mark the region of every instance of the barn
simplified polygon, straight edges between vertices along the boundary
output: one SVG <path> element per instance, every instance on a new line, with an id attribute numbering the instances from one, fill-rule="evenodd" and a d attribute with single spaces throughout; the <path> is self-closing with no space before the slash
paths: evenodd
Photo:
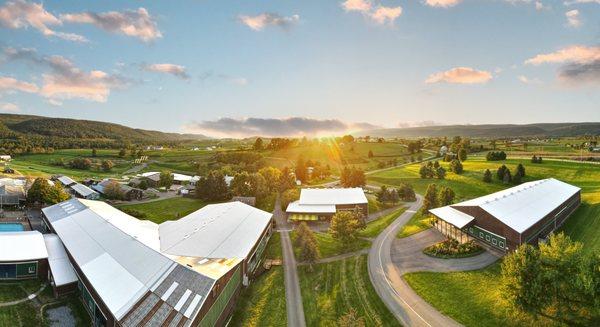
<path id="1" fill-rule="evenodd" d="M 490 248 L 502 251 L 513 251 L 521 244 L 536 244 L 562 225 L 578 207 L 581 201 L 581 188 L 550 178 L 526 183 L 498 192 L 474 199 L 431 210 L 429 212 L 437 218 L 434 225 L 437 230 L 448 237 L 464 242 L 474 239 Z"/>

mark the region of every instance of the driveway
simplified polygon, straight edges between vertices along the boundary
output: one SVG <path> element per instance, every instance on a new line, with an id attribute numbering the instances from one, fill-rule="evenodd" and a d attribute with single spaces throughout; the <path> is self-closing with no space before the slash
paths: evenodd
<path id="1" fill-rule="evenodd" d="M 402 275 L 409 272 L 426 271 L 443 272 L 472 270 L 481 269 L 493 263 L 500 258 L 500 254 L 494 252 L 486 251 L 476 256 L 466 258 L 454 259 L 446 259 L 434 258 L 426 255 L 422 251 L 425 247 L 444 240 L 445 238 L 438 232 L 432 228 L 416 234 L 409 237 L 393 240 L 391 252 L 391 260 Z"/>
<path id="2" fill-rule="evenodd" d="M 402 278 L 402 274 L 395 264 L 392 260 L 391 251 L 392 245 L 400 228 L 411 218 L 422 205 L 422 197 L 417 194 L 417 200 L 375 239 L 368 255 L 368 269 L 371 281 L 376 291 L 382 300 L 398 320 L 405 326 L 461 326 L 457 322 L 439 312 L 416 294 Z"/>

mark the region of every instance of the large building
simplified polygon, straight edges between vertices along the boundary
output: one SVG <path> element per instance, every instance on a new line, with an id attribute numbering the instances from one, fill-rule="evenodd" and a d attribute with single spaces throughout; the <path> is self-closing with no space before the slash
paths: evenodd
<path id="1" fill-rule="evenodd" d="M 520 245 L 525 243 L 536 244 L 562 225 L 566 220 L 578 207 L 581 199 L 580 188 L 552 178 L 525 183 L 514 187 L 478 198 L 447 206 L 430 210 L 436 219 L 435 227 L 442 233 L 461 242 L 474 239 L 492 248 L 504 251 L 513 251 Z"/>
<path id="2" fill-rule="evenodd" d="M 44 220 L 48 230 L 56 234 L 64 246 L 65 252 L 76 276 L 76 287 L 82 295 L 86 308 L 97 326 L 138 326 L 142 325 L 163 326 L 221 326 L 227 321 L 243 282 L 246 286 L 262 257 L 262 253 L 272 231 L 272 215 L 260 210 L 238 202 L 209 205 L 177 221 L 166 222 L 160 225 L 130 216 L 103 202 L 77 199 L 72 199 L 43 209 Z M 50 277 L 58 284 L 52 264 L 62 258 L 59 254 L 50 259 Z M 68 280 L 67 274 L 63 273 L 60 280 Z"/>
<path id="3" fill-rule="evenodd" d="M 0 280 L 15 280 L 33 278 L 45 278 L 48 270 L 48 253 L 44 241 L 43 235 L 37 231 L 16 231 L 14 232 L 0 232 Z"/>
<path id="4" fill-rule="evenodd" d="M 288 220 L 293 221 L 318 221 L 329 220 L 337 211 L 354 211 L 359 215 L 365 217 L 368 215 L 368 201 L 362 188 L 333 188 L 331 189 L 326 188 L 322 189 L 302 189 L 299 200 L 289 204 L 286 210 Z"/>

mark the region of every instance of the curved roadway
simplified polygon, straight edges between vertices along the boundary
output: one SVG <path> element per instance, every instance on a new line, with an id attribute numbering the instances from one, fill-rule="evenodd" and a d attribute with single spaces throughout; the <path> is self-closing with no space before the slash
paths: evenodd
<path id="1" fill-rule="evenodd" d="M 392 261 L 391 250 L 392 244 L 399 230 L 416 212 L 421 207 L 423 199 L 420 195 L 417 195 L 417 200 L 375 239 L 368 255 L 368 269 L 371 281 L 375 289 L 382 300 L 399 321 L 405 326 L 462 326 L 455 321 L 439 312 L 417 295 L 401 277 L 401 273 Z"/>

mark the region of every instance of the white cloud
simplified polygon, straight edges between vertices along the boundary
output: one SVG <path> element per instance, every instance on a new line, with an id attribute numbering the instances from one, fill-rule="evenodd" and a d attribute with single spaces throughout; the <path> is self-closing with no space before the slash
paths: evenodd
<path id="1" fill-rule="evenodd" d="M 480 84 L 485 83 L 492 79 L 492 74 L 487 71 L 481 71 L 468 67 L 456 67 L 444 72 L 440 72 L 430 75 L 425 82 L 429 84 L 442 82 L 456 84 Z"/>
<path id="2" fill-rule="evenodd" d="M 43 4 L 31 3 L 21 0 L 7 1 L 4 6 L 0 7 L 0 25 L 6 28 L 12 29 L 16 29 L 32 27 L 48 37 L 52 36 L 61 38 L 69 41 L 84 42 L 89 41 L 84 37 L 78 34 L 58 32 L 53 30 L 48 26 L 57 26 L 62 25 L 62 21 L 58 18 L 44 9 Z"/>
<path id="3" fill-rule="evenodd" d="M 347 0 L 341 3 L 341 7 L 347 12 L 358 12 L 371 19 L 375 22 L 379 24 L 384 24 L 386 23 L 393 24 L 396 19 L 401 16 L 403 10 L 401 6 L 393 7 L 388 7 L 380 5 L 379 4 L 376 8 L 371 1 L 365 0 Z"/>
<path id="4" fill-rule="evenodd" d="M 575 0 L 571 1 L 566 1 L 565 0 L 564 5 L 569 6 L 574 4 L 578 4 L 593 3 L 600 4 L 600 0 Z"/>
<path id="5" fill-rule="evenodd" d="M 300 15 L 293 15 L 288 17 L 282 16 L 278 14 L 272 13 L 261 13 L 261 14 L 254 16 L 241 15 L 237 17 L 240 22 L 245 25 L 251 29 L 256 31 L 260 31 L 269 26 L 277 26 L 284 29 L 287 29 L 294 25 L 298 23 L 300 19 Z"/>
<path id="6" fill-rule="evenodd" d="M 136 10 L 127 10 L 122 12 L 112 11 L 103 13 L 85 12 L 60 15 L 60 19 L 65 22 L 73 23 L 90 24 L 109 32 L 135 37 L 145 42 L 149 42 L 162 37 L 161 33 L 154 18 L 148 12 L 145 8 L 139 8 Z"/>
<path id="7" fill-rule="evenodd" d="M 20 110 L 19 106 L 15 104 L 11 103 L 2 103 L 0 106 L 0 110 L 11 113 L 19 112 Z"/>
<path id="8" fill-rule="evenodd" d="M 520 82 L 527 84 L 541 84 L 541 82 L 539 79 L 535 78 L 532 79 L 527 77 L 523 75 L 520 75 L 517 77 Z"/>
<path id="9" fill-rule="evenodd" d="M 463 1 L 461 0 L 425 0 L 425 4 L 432 7 L 441 7 L 446 8 L 454 6 Z"/>
<path id="10" fill-rule="evenodd" d="M 5 91 L 17 91 L 31 93 L 36 93 L 39 89 L 37 85 L 31 83 L 20 81 L 12 77 L 8 77 L 0 76 L 0 92 Z"/>
<path id="11" fill-rule="evenodd" d="M 168 63 L 162 63 L 160 64 L 155 64 L 143 65 L 142 68 L 147 71 L 163 73 L 170 74 L 179 78 L 185 79 L 189 79 L 191 77 L 187 73 L 186 69 L 184 66 Z"/>
<path id="12" fill-rule="evenodd" d="M 526 64 L 539 65 L 545 63 L 562 63 L 566 62 L 587 63 L 600 60 L 600 46 L 596 47 L 592 47 L 577 45 L 567 47 L 551 53 L 543 54 L 539 54 L 525 61 Z"/>
<path id="13" fill-rule="evenodd" d="M 567 22 L 568 26 L 576 28 L 580 26 L 581 25 L 581 21 L 579 15 L 579 10 L 575 9 L 575 10 L 566 11 L 565 16 L 567 18 Z"/>
<path id="14" fill-rule="evenodd" d="M 62 106 L 63 104 L 63 102 L 59 100 L 50 98 L 51 99 L 47 99 L 47 103 L 53 106 Z"/>

